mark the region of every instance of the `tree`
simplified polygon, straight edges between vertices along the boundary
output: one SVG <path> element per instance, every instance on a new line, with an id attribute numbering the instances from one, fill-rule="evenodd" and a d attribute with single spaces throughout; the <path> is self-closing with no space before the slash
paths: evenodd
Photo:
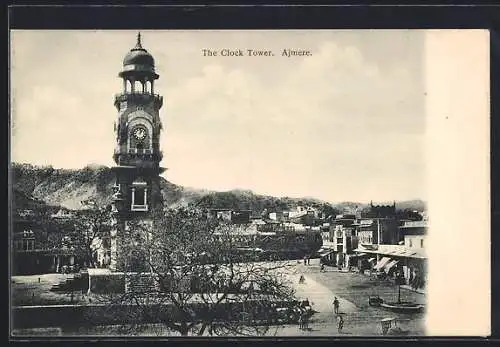
<path id="1" fill-rule="evenodd" d="M 77 213 L 76 218 L 75 229 L 71 239 L 72 244 L 87 263 L 89 267 L 96 267 L 94 255 L 98 250 L 106 246 L 105 241 L 109 235 L 112 226 L 111 223 L 112 219 L 109 207 L 96 208 L 82 210 Z"/>
<path id="2" fill-rule="evenodd" d="M 294 267 L 291 262 L 268 263 L 255 261 L 254 254 L 238 253 L 232 226 L 212 218 L 198 209 L 179 208 L 155 213 L 152 224 L 131 221 L 120 239 L 119 264 L 125 272 L 127 291 L 118 295 L 103 295 L 101 299 L 109 303 L 104 307 L 133 307 L 134 317 L 128 320 L 130 329 L 136 329 L 140 322 L 146 321 L 160 323 L 179 334 L 214 335 L 262 335 L 276 317 L 276 306 L 292 308 L 297 304 L 290 279 Z M 116 317 L 116 311 L 107 311 Z"/>
<path id="3" fill-rule="evenodd" d="M 331 216 L 334 218 L 336 215 L 340 214 L 340 211 L 332 206 L 331 204 L 325 203 L 324 203 L 321 208 L 322 211 L 325 219 Z"/>
<path id="4" fill-rule="evenodd" d="M 57 243 L 53 245 L 56 248 L 69 248 L 73 250 L 74 254 L 85 261 L 88 267 L 96 267 L 94 253 L 105 246 L 104 242 L 107 238 L 111 229 L 111 216 L 109 207 L 100 207 L 90 201 L 87 209 L 71 212 L 75 215 L 71 218 L 52 222 L 54 239 L 57 239 Z"/>

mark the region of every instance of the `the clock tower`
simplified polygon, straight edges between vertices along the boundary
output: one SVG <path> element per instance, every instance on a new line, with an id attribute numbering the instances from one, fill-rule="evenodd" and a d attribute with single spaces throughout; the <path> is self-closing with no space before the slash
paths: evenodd
<path id="1" fill-rule="evenodd" d="M 113 208 L 115 226 L 111 234 L 111 259 L 110 266 L 111 270 L 118 271 L 122 270 L 122 266 L 117 261 L 120 250 L 119 239 L 130 220 L 137 220 L 152 223 L 150 219 L 151 214 L 155 209 L 162 208 L 162 195 L 160 189 L 159 176 L 165 169 L 159 166 L 163 156 L 160 147 L 160 135 L 162 128 L 159 112 L 163 104 L 163 97 L 155 93 L 154 85 L 159 76 L 155 71 L 155 63 L 151 54 L 142 47 L 140 32 L 137 36 L 137 43 L 126 55 L 123 61 L 123 68 L 119 75 L 123 82 L 123 91 L 115 96 L 114 103 L 117 109 L 118 113 L 114 128 L 116 141 L 113 157 L 116 164 L 113 168 L 116 176 L 116 183 L 114 187 Z"/>

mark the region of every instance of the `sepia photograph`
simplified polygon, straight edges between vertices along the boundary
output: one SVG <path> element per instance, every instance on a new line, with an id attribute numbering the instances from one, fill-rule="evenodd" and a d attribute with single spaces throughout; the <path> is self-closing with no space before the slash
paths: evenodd
<path id="1" fill-rule="evenodd" d="M 436 233 L 430 208 L 429 181 L 429 123 L 425 30 L 11 30 L 10 35 L 10 278 L 11 335 L 17 337 L 52 336 L 84 336 L 316 337 L 429 336 L 436 332 L 428 327 L 429 265 L 449 264 L 430 255 L 428 234 Z"/>

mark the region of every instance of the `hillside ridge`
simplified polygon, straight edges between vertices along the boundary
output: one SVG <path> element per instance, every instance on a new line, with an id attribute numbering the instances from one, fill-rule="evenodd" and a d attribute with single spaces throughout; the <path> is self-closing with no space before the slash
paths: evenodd
<path id="1" fill-rule="evenodd" d="M 113 192 L 114 176 L 111 168 L 102 165 L 90 164 L 81 169 L 64 169 L 20 163 L 12 163 L 11 167 L 12 175 L 12 190 L 14 205 L 21 207 L 27 204 L 27 199 L 53 206 L 60 206 L 74 211 L 83 208 L 82 201 L 93 199 L 100 205 L 110 204 Z M 278 197 L 256 194 L 247 189 L 237 189 L 226 191 L 216 191 L 179 186 L 160 176 L 160 187 L 166 205 L 171 207 L 182 206 L 193 204 L 204 207 L 216 208 L 249 209 L 256 212 L 293 209 L 300 205 L 304 205 L 320 207 L 326 205 L 341 211 L 345 208 L 367 208 L 367 204 L 351 201 L 332 203 L 313 198 L 300 198 Z M 396 201 L 396 209 L 412 209 L 421 211 L 425 210 L 425 203 L 421 200 Z"/>

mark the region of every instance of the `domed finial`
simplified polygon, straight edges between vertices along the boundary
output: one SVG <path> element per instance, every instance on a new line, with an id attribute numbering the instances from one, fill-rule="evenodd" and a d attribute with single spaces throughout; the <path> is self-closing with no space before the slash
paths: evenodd
<path id="1" fill-rule="evenodd" d="M 142 49 L 141 40 L 141 36 L 140 32 L 138 32 L 137 36 L 137 40 L 136 47 L 134 48 L 141 49 Z"/>

